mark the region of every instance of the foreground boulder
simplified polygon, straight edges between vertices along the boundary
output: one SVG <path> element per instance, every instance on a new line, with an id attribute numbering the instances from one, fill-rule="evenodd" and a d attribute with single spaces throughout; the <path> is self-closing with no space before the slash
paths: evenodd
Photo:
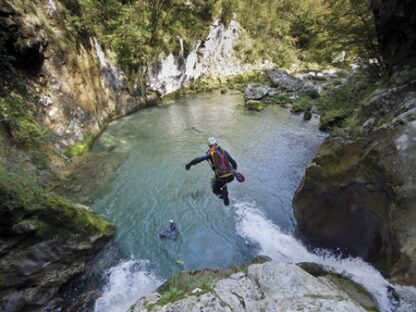
<path id="1" fill-rule="evenodd" d="M 41 188 L 34 186 L 28 179 L 24 179 L 9 173 L 0 167 L 0 311 L 15 311 L 42 310 L 57 293 L 63 284 L 85 269 L 87 262 L 110 240 L 114 233 L 114 228 L 106 221 L 89 211 L 87 207 L 73 204 Z"/>
<path id="2" fill-rule="evenodd" d="M 164 294 L 154 293 L 141 299 L 130 308 L 129 312 L 148 311 L 168 311 L 172 312 L 189 311 L 276 311 L 277 306 L 279 311 L 301 311 L 305 310 L 322 311 L 366 311 L 363 307 L 352 299 L 334 279 L 329 277 L 314 277 L 296 265 L 282 262 L 270 262 L 259 264 L 253 264 L 249 266 L 246 272 L 238 272 L 221 278 L 203 289 L 196 287 L 187 293 L 181 293 L 182 299 L 165 301 L 166 293 L 171 293 L 173 288 Z M 202 274 L 199 278 L 205 281 L 209 280 L 205 271 L 194 274 L 194 281 L 198 279 L 198 274 Z M 180 285 L 172 286 L 179 292 Z M 176 281 L 181 280 L 181 275 L 176 277 Z M 372 303 L 364 307 L 375 307 Z"/>

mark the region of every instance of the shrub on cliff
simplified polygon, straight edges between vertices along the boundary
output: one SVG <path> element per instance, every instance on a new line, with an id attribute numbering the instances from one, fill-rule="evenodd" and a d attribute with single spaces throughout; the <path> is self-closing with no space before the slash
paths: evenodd
<path id="1" fill-rule="evenodd" d="M 9 96 L 5 97 L 0 97 L 0 120 L 10 138 L 17 144 L 28 152 L 28 153 L 38 165 L 46 166 L 47 151 L 46 140 L 47 135 L 45 131 L 36 120 L 34 116 L 32 105 L 19 97 L 13 96 Z"/>

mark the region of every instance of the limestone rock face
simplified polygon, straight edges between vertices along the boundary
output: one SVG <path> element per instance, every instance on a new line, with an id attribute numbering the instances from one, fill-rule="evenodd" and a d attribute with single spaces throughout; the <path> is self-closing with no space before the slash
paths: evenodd
<path id="1" fill-rule="evenodd" d="M 416 211 L 415 207 L 416 197 L 416 127 L 414 80 L 404 82 L 403 78 L 410 73 L 397 73 L 392 79 L 391 87 L 376 90 L 362 106 L 359 118 L 361 126 L 360 135 L 353 138 L 334 136 L 328 138 L 321 147 L 316 157 L 306 170 L 306 174 L 294 197 L 293 204 L 299 228 L 314 246 L 339 249 L 355 256 L 361 257 L 377 265 L 387 273 L 393 281 L 412 285 L 416 285 Z"/>
<path id="2" fill-rule="evenodd" d="M 334 283 L 327 279 L 314 277 L 296 265 L 280 262 L 267 262 L 260 264 L 253 264 L 248 267 L 248 273 L 236 273 L 227 278 L 219 280 L 214 286 L 212 290 L 200 296 L 192 295 L 187 296 L 183 299 L 160 306 L 157 303 L 159 295 L 153 294 L 140 299 L 130 310 L 131 312 L 148 311 L 163 311 L 248 311 L 252 312 L 269 311 L 280 311 L 284 312 L 295 311 L 366 311 L 363 307 L 354 301 Z"/>
<path id="3" fill-rule="evenodd" d="M 174 92 L 189 83 L 199 78 L 207 78 L 220 79 L 226 77 L 244 73 L 249 71 L 270 68 L 272 64 L 266 62 L 255 64 L 244 63 L 234 55 L 234 46 L 241 40 L 240 36 L 241 29 L 240 25 L 236 20 L 232 20 L 227 28 L 218 21 L 214 21 L 211 26 L 207 38 L 194 43 L 193 48 L 187 55 L 183 48 L 183 38 L 179 38 L 180 44 L 182 48 L 179 54 L 175 56 L 171 53 L 164 56 L 161 62 L 149 65 L 147 80 L 149 88 L 163 95 Z"/>

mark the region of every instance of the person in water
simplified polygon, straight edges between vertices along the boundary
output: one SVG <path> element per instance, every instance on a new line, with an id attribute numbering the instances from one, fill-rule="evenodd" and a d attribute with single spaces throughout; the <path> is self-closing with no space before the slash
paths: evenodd
<path id="1" fill-rule="evenodd" d="M 230 155 L 227 151 L 218 146 L 216 138 L 209 138 L 208 141 L 209 150 L 203 155 L 194 159 L 187 164 L 184 169 L 189 170 L 192 165 L 195 165 L 205 160 L 207 160 L 215 174 L 215 177 L 211 180 L 212 189 L 213 193 L 223 200 L 225 206 L 229 206 L 229 199 L 228 195 L 227 184 L 234 180 L 234 176 L 233 172 L 237 169 L 237 163 Z"/>
<path id="2" fill-rule="evenodd" d="M 176 225 L 176 224 L 173 220 L 169 220 L 169 226 L 164 232 L 160 233 L 159 234 L 159 238 L 162 240 L 170 239 L 174 240 L 176 239 L 178 235 L 178 231 Z"/>

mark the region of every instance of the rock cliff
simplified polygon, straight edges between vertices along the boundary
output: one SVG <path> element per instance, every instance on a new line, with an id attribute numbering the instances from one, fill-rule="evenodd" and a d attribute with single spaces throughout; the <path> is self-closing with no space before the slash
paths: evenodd
<path id="1" fill-rule="evenodd" d="M 356 135 L 340 134 L 331 136 L 325 141 L 311 165 L 307 168 L 305 176 L 295 195 L 293 202 L 294 209 L 299 228 L 306 236 L 313 246 L 337 249 L 363 258 L 375 264 L 387 274 L 394 282 L 412 285 L 416 285 L 416 234 L 414 227 L 416 220 L 415 198 L 416 190 L 415 158 L 416 146 L 416 73 L 412 65 L 414 56 L 414 34 L 415 10 L 413 1 L 374 1 L 373 6 L 379 34 L 381 48 L 392 65 L 396 65 L 394 74 L 387 80 L 379 83 L 377 88 L 373 93 L 363 100 L 356 115 L 357 131 Z"/>
<path id="2" fill-rule="evenodd" d="M 171 53 L 164 58 L 160 63 L 156 63 L 149 66 L 147 79 L 149 87 L 162 95 L 173 92 L 190 83 L 200 78 L 205 79 L 216 79 L 223 80 L 228 77 L 239 74 L 243 74 L 250 71 L 269 68 L 273 65 L 269 62 L 261 62 L 257 64 L 251 64 L 245 63 L 238 59 L 235 54 L 234 49 L 241 39 L 241 33 L 242 29 L 240 25 L 236 20 L 232 20 L 227 28 L 216 20 L 212 23 L 209 34 L 206 37 L 195 43 L 193 48 L 189 53 L 185 55 L 182 39 L 180 39 L 181 50 L 177 56 Z"/>
<path id="3" fill-rule="evenodd" d="M 114 234 L 114 226 L 100 218 L 87 208 L 67 201 L 33 184 L 33 182 L 8 172 L 0 167 L 0 311 L 32 311 L 39 310 L 46 306 L 57 293 L 63 284 L 84 270 L 86 265 L 98 251 L 104 247 Z"/>
<path id="4" fill-rule="evenodd" d="M 407 62 L 412 58 L 416 58 L 416 35 L 414 31 L 416 28 L 416 3 L 411 0 L 374 0 L 372 3 L 372 8 L 374 13 L 380 48 L 385 59 L 390 61 L 391 65 L 399 65 Z"/>

